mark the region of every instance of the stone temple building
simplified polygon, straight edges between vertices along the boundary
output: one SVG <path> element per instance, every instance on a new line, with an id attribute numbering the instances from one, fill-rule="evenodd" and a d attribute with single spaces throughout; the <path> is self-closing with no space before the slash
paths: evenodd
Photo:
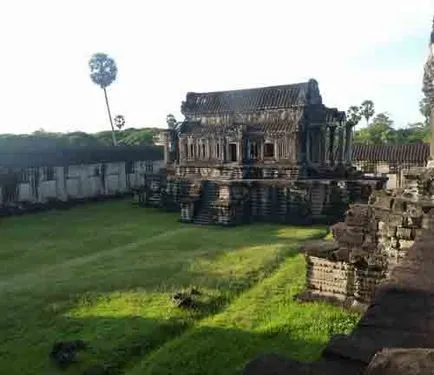
<path id="1" fill-rule="evenodd" d="M 165 158 L 167 165 L 165 176 L 155 176 L 139 194 L 139 200 L 169 209 L 181 209 L 181 221 L 203 224 L 221 224 L 226 225 L 257 221 L 295 222 L 332 221 L 341 216 L 348 203 L 367 199 L 372 189 L 379 188 L 385 179 L 372 177 L 367 179 L 351 165 L 352 127 L 346 120 L 345 113 L 334 108 L 328 108 L 323 103 L 317 81 L 312 79 L 302 83 L 269 87 L 205 93 L 188 93 L 181 107 L 185 120 L 165 131 Z"/>

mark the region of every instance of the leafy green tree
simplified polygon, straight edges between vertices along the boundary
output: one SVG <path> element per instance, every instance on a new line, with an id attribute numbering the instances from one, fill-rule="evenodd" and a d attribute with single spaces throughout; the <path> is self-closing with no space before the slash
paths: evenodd
<path id="1" fill-rule="evenodd" d="M 122 139 L 119 140 L 119 143 L 130 146 L 145 145 L 153 145 L 153 138 L 154 134 L 147 129 L 133 129 L 133 132 L 127 129 L 122 132 Z"/>
<path id="2" fill-rule="evenodd" d="M 396 142 L 401 144 L 410 143 L 428 143 L 430 134 L 429 127 L 427 123 L 418 122 L 409 124 L 404 128 L 396 129 Z"/>
<path id="3" fill-rule="evenodd" d="M 93 82 L 98 85 L 103 89 L 109 118 L 112 131 L 112 141 L 114 146 L 116 146 L 116 138 L 115 131 L 112 118 L 107 94 L 107 87 L 115 81 L 117 76 L 117 67 L 114 59 L 110 57 L 104 53 L 95 53 L 89 61 L 90 72 L 90 76 Z"/>
<path id="4" fill-rule="evenodd" d="M 361 129 L 356 132 L 354 139 L 355 143 L 372 144 L 385 144 L 396 143 L 396 134 L 393 128 L 393 122 L 390 118 L 386 113 L 380 113 L 374 117 L 372 123 L 365 128 Z"/>
<path id="5" fill-rule="evenodd" d="M 361 113 L 360 112 L 360 108 L 356 106 L 350 106 L 347 112 L 347 123 L 353 126 L 356 126 L 360 121 L 362 117 Z"/>
<path id="6" fill-rule="evenodd" d="M 369 120 L 373 117 L 375 113 L 375 109 L 373 101 L 369 100 L 364 100 L 366 101 L 363 101 L 360 107 L 360 113 L 365 119 L 368 126 L 369 124 Z"/>

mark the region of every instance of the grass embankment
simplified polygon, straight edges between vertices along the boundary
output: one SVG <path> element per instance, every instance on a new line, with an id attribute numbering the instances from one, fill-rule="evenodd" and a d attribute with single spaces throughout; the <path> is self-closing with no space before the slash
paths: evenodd
<path id="1" fill-rule="evenodd" d="M 64 374 L 81 374 L 92 365 L 103 365 L 110 374 L 225 374 L 238 373 L 249 359 L 261 352 L 275 351 L 303 361 L 317 358 L 331 334 L 350 330 L 358 316 L 321 304 L 300 304 L 292 301 L 292 296 L 303 288 L 305 270 L 303 258 L 296 250 L 299 243 L 306 239 L 324 236 L 325 230 L 319 227 L 305 228 L 274 225 L 256 225 L 234 228 L 200 227 L 178 223 L 175 215 L 130 206 L 129 202 L 120 201 L 26 216 L 0 219 L 0 373 L 11 375 L 62 373 L 50 361 L 48 355 L 55 340 L 84 339 L 90 346 Z M 173 306 L 169 298 L 175 291 L 193 286 L 202 292 L 197 310 L 183 310 Z"/>

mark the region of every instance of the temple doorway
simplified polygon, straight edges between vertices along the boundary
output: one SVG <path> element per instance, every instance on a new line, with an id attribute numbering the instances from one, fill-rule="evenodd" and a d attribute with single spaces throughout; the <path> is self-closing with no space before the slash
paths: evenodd
<path id="1" fill-rule="evenodd" d="M 229 160 L 232 162 L 236 162 L 237 160 L 237 144 L 235 143 L 230 143 L 229 146 Z"/>

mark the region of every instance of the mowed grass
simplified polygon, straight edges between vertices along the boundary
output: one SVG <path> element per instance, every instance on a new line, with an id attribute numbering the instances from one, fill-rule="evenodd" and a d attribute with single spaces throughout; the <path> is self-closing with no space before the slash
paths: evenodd
<path id="1" fill-rule="evenodd" d="M 33 374 L 81 374 L 93 366 L 104 369 L 106 374 L 238 374 L 249 359 L 260 353 L 277 352 L 299 360 L 312 360 L 318 357 L 332 334 L 349 331 L 357 321 L 358 316 L 324 304 L 301 304 L 293 301 L 293 295 L 303 289 L 305 274 L 304 259 L 296 250 L 303 240 L 322 237 L 327 233 L 324 227 L 296 227 L 276 225 L 253 225 L 234 228 L 202 227 L 177 222 L 178 215 L 133 206 L 127 200 L 88 205 L 65 211 L 56 211 L 0 219 L 0 374 L 16 375 Z M 59 371 L 48 358 L 53 342 L 82 338 L 90 347 L 79 355 L 79 361 L 66 371 Z M 172 305 L 170 298 L 173 292 L 195 286 L 201 293 L 196 309 L 181 309 Z"/>

